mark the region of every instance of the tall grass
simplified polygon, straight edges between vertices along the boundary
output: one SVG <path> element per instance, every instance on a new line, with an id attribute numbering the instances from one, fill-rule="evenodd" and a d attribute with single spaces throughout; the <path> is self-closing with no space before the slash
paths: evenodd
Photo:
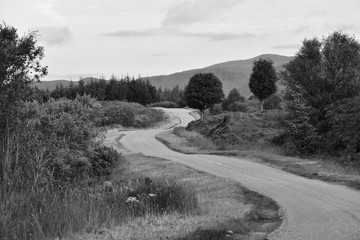
<path id="1" fill-rule="evenodd" d="M 135 181 L 117 183 L 102 185 L 103 181 L 108 180 L 111 173 L 115 167 L 122 168 L 126 165 L 124 156 L 113 149 L 101 145 L 94 127 L 94 117 L 98 116 L 100 107 L 99 103 L 87 96 L 72 100 L 62 99 L 41 104 L 35 102 L 19 103 L 11 116 L 7 117 L 8 122 L 1 131 L 0 146 L 0 239 L 48 239 L 65 236 L 72 233 L 93 232 L 102 227 L 114 224 L 118 224 L 141 215 L 150 213 L 157 214 L 166 211 L 190 212 L 197 207 L 197 194 L 187 186 L 175 183 L 139 179 Z M 140 109 L 142 115 L 153 114 L 153 119 L 160 118 L 161 113 Z"/>
<path id="2" fill-rule="evenodd" d="M 101 185 L 93 186 L 78 186 L 64 189 L 40 188 L 28 189 L 28 191 L 19 193 L 14 191 L 9 195 L 5 196 L 1 195 L 0 220 L 0 239 L 46 239 L 54 237 L 65 236 L 71 233 L 95 232 L 101 228 L 120 224 L 140 216 L 147 214 L 160 214 L 164 212 L 173 211 L 181 213 L 192 213 L 197 209 L 198 205 L 197 195 L 194 189 L 188 185 L 165 181 L 151 182 L 138 179 L 124 183 L 119 184 L 114 183 L 110 188 Z"/>
<path id="3" fill-rule="evenodd" d="M 201 134 L 197 132 L 193 131 L 189 131 L 182 127 L 176 127 L 173 129 L 173 133 L 178 136 L 186 139 L 191 145 L 199 148 L 205 150 L 216 150 L 217 148 L 216 146 L 210 139 L 205 137 Z"/>

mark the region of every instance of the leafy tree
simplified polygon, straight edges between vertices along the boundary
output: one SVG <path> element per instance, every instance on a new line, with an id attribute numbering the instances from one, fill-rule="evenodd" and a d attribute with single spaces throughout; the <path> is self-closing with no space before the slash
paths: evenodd
<path id="1" fill-rule="evenodd" d="M 217 77 L 212 73 L 199 73 L 190 78 L 188 85 L 185 88 L 184 96 L 187 104 L 190 107 L 200 110 L 203 116 L 203 114 L 206 108 L 211 107 L 215 104 L 221 102 L 224 96 L 222 88 L 222 84 L 218 77 Z"/>
<path id="2" fill-rule="evenodd" d="M 229 93 L 227 98 L 223 100 L 222 105 L 223 110 L 228 110 L 229 105 L 230 105 L 236 102 L 244 102 L 246 99 L 239 93 L 238 89 L 234 88 L 229 92 Z"/>
<path id="3" fill-rule="evenodd" d="M 254 61 L 252 72 L 249 82 L 249 87 L 252 93 L 260 100 L 261 104 L 261 110 L 263 110 L 263 106 L 264 100 L 274 94 L 277 90 L 276 82 L 277 80 L 277 76 L 275 68 L 274 69 L 272 60 L 268 59 L 264 59 L 260 58 L 259 60 Z"/>
<path id="4" fill-rule="evenodd" d="M 0 25 L 0 111 L 3 115 L 0 119 L 5 121 L 5 116 L 7 116 L 14 111 L 10 109 L 13 103 L 21 99 L 24 99 L 29 87 L 30 83 L 34 81 L 39 81 L 41 77 L 47 74 L 47 67 L 41 66 L 40 61 L 44 55 L 43 47 L 37 45 L 37 32 L 30 32 L 22 37 L 19 36 L 16 28 L 7 25 L 4 23 Z"/>
<path id="5" fill-rule="evenodd" d="M 9 154 L 14 153 L 19 153 L 12 150 L 12 140 L 16 135 L 15 131 L 19 128 L 18 119 L 22 112 L 21 105 L 21 100 L 26 100 L 32 98 L 30 86 L 31 82 L 35 81 L 39 81 L 41 77 L 47 74 L 47 67 L 41 67 L 40 60 L 44 57 L 43 48 L 37 45 L 36 32 L 30 32 L 22 37 L 17 34 L 17 29 L 4 23 L 0 25 L 0 173 L 0 186 L 5 183 L 8 184 L 11 167 L 19 163 L 14 164 Z M 16 145 L 22 145 L 21 141 Z M 23 134 L 20 130 L 19 133 Z"/>
<path id="6" fill-rule="evenodd" d="M 335 136 L 340 132 L 334 129 L 342 129 L 333 121 L 335 114 L 328 115 L 329 106 L 342 100 L 359 96 L 360 90 L 360 44 L 354 37 L 338 32 L 333 33 L 321 41 L 315 38 L 309 40 L 305 39 L 301 48 L 292 61 L 285 66 L 286 71 L 281 73 L 282 80 L 286 88 L 286 94 L 287 106 L 290 112 L 290 126 L 297 126 L 292 123 L 300 122 L 295 113 L 298 109 L 302 108 L 303 115 L 307 116 L 307 126 L 315 130 L 315 134 L 311 135 L 314 140 L 318 140 L 322 144 L 321 149 L 325 151 L 329 150 L 327 145 L 332 145 L 334 149 L 346 148 L 347 143 L 342 147 L 337 148 L 330 142 L 329 134 L 333 134 L 333 139 L 339 139 Z M 349 106 L 351 105 L 335 105 L 330 109 L 333 114 L 341 110 L 335 110 L 336 106 L 340 108 Z M 295 137 L 297 133 L 290 128 L 287 131 L 292 131 Z M 298 151 L 303 143 L 298 141 Z M 345 124 L 344 118 L 338 123 Z M 355 117 L 347 113 L 343 113 L 349 117 Z M 355 131 L 355 128 L 349 128 L 349 131 Z M 304 142 L 311 142 L 308 137 Z M 349 132 L 347 135 L 352 136 Z M 340 140 L 338 143 L 345 141 Z M 302 102 L 302 106 L 298 104 Z"/>

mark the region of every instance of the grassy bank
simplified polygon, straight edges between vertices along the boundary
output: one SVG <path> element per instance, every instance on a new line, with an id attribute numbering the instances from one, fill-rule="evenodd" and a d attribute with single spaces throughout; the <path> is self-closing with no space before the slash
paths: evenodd
<path id="1" fill-rule="evenodd" d="M 147 240 L 156 239 L 170 239 L 185 240 L 198 239 L 202 240 L 209 239 L 266 239 L 266 236 L 281 224 L 281 217 L 279 213 L 277 205 L 270 199 L 255 193 L 243 187 L 234 181 L 217 177 L 203 173 L 164 159 L 145 157 L 141 155 L 128 155 L 128 165 L 125 171 L 120 173 L 114 173 L 111 182 L 133 181 L 131 179 L 148 178 L 158 181 L 171 182 L 176 182 L 185 186 L 192 186 L 197 193 L 198 203 L 198 207 L 196 211 L 187 214 L 179 212 L 165 212 L 155 215 L 149 214 L 124 222 L 119 225 L 114 225 L 109 228 L 103 229 L 100 232 L 82 235 L 77 235 L 70 238 L 79 240 L 88 239 L 142 239 Z"/>
<path id="2" fill-rule="evenodd" d="M 278 117 L 271 113 L 266 113 L 265 118 L 261 118 L 260 113 L 253 116 L 245 116 L 245 112 L 244 113 L 231 114 L 231 119 L 226 125 L 222 126 L 224 115 L 209 117 L 206 119 L 190 125 L 192 130 L 187 130 L 183 128 L 175 128 L 173 132 L 163 132 L 156 137 L 170 148 L 177 151 L 189 154 L 196 153 L 227 155 L 231 155 L 250 159 L 254 161 L 259 161 L 295 174 L 309 178 L 314 179 L 343 184 L 356 189 L 360 189 L 360 170 L 352 167 L 339 164 L 337 160 L 329 157 L 319 156 L 308 159 L 304 158 L 286 156 L 284 150 L 277 146 L 271 144 L 268 140 L 275 136 L 279 130 L 276 126 Z M 230 136 L 229 141 L 227 141 L 226 136 Z M 216 136 L 210 134 L 212 130 Z M 231 137 L 236 137 L 235 142 Z M 223 142 L 218 140 L 223 138 Z"/>

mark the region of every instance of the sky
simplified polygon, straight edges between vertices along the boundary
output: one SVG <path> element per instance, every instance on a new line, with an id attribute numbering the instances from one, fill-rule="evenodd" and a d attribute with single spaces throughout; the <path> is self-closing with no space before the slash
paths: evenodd
<path id="1" fill-rule="evenodd" d="M 268 53 L 292 56 L 300 49 L 303 40 L 315 37 L 321 39 L 338 30 L 360 39 L 360 0 L 354 0 L 0 0 L 0 21 L 17 28 L 20 36 L 30 31 L 38 31 L 38 44 L 45 47 L 45 56 L 42 63 L 48 66 L 49 74 L 43 80 L 70 79 L 75 81 L 87 76 L 108 78 L 113 74 L 117 76 L 132 75 L 150 76 L 168 74 L 207 66 L 226 61 L 246 59 Z"/>

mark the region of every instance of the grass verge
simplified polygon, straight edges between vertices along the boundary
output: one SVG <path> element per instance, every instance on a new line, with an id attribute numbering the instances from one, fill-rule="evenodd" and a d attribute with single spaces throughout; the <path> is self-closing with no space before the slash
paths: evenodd
<path id="1" fill-rule="evenodd" d="M 145 239 L 149 240 L 154 239 L 168 239 L 185 240 L 198 239 L 202 240 L 209 239 L 265 239 L 268 234 L 277 228 L 282 222 L 278 207 L 274 201 L 249 190 L 234 181 L 217 177 L 191 169 L 182 165 L 163 159 L 147 157 L 138 154 L 136 155 L 128 155 L 128 165 L 125 172 L 117 173 L 115 172 L 112 178 L 113 182 L 131 181 L 131 179 L 137 179 L 145 177 L 159 181 L 171 181 L 195 187 L 198 198 L 198 210 L 190 214 L 184 214 L 180 212 L 166 212 L 156 215 L 148 214 L 94 233 L 75 236 L 70 239 Z"/>
<path id="2" fill-rule="evenodd" d="M 277 150 L 274 150 L 269 147 L 257 145 L 248 150 L 224 150 L 204 149 L 188 141 L 186 137 L 180 137 L 186 134 L 179 135 L 181 136 L 175 135 L 179 130 L 173 132 L 171 131 L 164 132 L 158 135 L 157 139 L 173 150 L 188 154 L 193 154 L 197 153 L 206 154 L 229 155 L 245 158 L 264 163 L 269 165 L 297 175 L 312 179 L 314 179 L 345 185 L 354 189 L 360 190 L 360 170 L 338 164 L 335 160 L 327 159 L 306 159 L 294 157 L 289 157 L 279 154 Z M 184 129 L 180 131 L 190 132 Z"/>

